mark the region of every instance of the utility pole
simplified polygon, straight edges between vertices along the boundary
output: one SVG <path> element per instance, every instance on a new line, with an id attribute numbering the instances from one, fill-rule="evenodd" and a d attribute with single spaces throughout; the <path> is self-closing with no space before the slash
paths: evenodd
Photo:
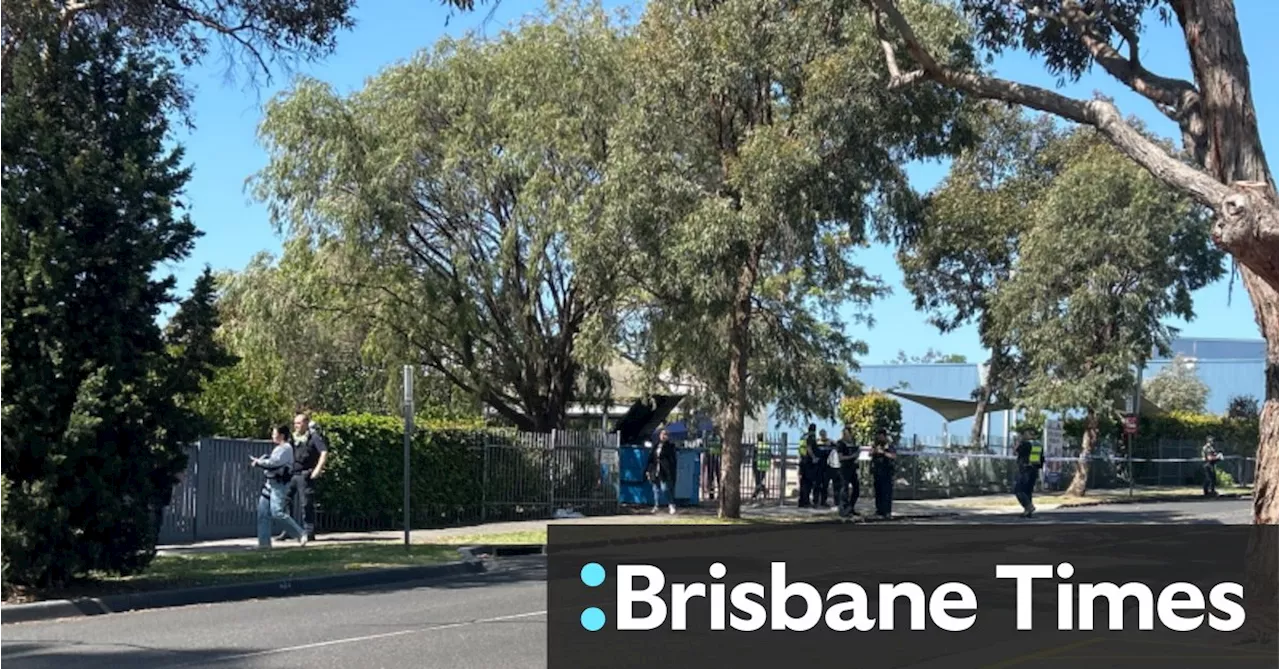
<path id="1" fill-rule="evenodd" d="M 1136 431 L 1140 415 L 1140 411 L 1142 392 L 1142 380 L 1145 363 L 1140 361 L 1137 367 L 1136 381 L 1133 392 L 1133 422 L 1135 429 L 1128 434 L 1129 442 L 1128 453 L 1129 485 L 1129 496 L 1132 497 L 1134 493 L 1134 483 L 1135 475 L 1133 465 L 1133 451 L 1135 446 L 1137 433 Z"/>
<path id="2" fill-rule="evenodd" d="M 411 487 L 411 447 L 414 424 L 414 397 L 413 393 L 414 369 L 413 365 L 405 365 L 403 369 L 403 400 L 404 422 L 403 473 L 403 519 L 404 545 L 407 552 L 410 547 L 411 517 L 410 505 L 411 501 L 410 491 Z"/>

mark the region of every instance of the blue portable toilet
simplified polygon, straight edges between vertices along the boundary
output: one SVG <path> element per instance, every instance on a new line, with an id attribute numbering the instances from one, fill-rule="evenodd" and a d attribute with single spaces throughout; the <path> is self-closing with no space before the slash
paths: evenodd
<path id="1" fill-rule="evenodd" d="M 628 412 L 614 424 L 614 431 L 619 432 L 619 502 L 623 504 L 640 505 L 652 505 L 654 501 L 652 486 L 644 477 L 649 452 L 643 442 L 656 438 L 656 431 L 674 408 L 684 399 L 684 395 L 658 395 L 634 403 Z M 676 505 L 695 505 L 699 503 L 698 496 L 700 467 L 699 452 L 692 449 L 677 449 L 677 481 L 673 496 Z"/>

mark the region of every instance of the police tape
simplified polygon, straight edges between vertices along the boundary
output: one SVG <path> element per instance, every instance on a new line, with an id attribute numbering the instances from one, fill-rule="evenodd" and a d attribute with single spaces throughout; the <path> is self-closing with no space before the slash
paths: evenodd
<path id="1" fill-rule="evenodd" d="M 897 455 L 908 457 L 958 460 L 971 459 L 982 459 L 1008 461 L 1014 461 L 1018 458 L 1014 455 L 982 453 L 961 453 L 900 451 Z M 1204 460 L 1200 458 L 1151 458 L 1135 457 L 1131 459 L 1123 456 L 1094 455 L 1084 458 L 1090 461 L 1103 462 L 1168 463 L 1188 463 L 1203 464 Z M 1076 455 L 1069 457 L 1045 457 L 1043 462 L 1077 462 L 1082 459 Z M 1252 461 L 1256 458 L 1234 455 L 1221 457 L 1217 462 L 1238 460 Z"/>

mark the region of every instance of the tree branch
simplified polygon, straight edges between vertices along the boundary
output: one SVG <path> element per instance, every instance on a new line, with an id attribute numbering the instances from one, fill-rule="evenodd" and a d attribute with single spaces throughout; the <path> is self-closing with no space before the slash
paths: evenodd
<path id="1" fill-rule="evenodd" d="M 1161 147 L 1128 124 L 1112 102 L 1100 99 L 1086 101 L 1067 97 L 1046 89 L 979 74 L 955 71 L 938 63 L 918 39 L 909 23 L 891 0 L 869 0 L 885 15 L 904 41 L 908 51 L 921 66 L 928 79 L 981 97 L 1022 105 L 1094 127 L 1105 136 L 1123 153 L 1145 168 L 1164 183 L 1188 193 L 1198 201 L 1218 212 L 1231 189 L 1206 174 L 1174 158 Z"/>

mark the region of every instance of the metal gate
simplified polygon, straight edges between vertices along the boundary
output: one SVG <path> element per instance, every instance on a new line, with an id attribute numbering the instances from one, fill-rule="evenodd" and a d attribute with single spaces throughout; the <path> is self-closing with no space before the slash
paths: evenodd
<path id="1" fill-rule="evenodd" d="M 256 536 L 257 505 L 263 484 L 262 470 L 250 466 L 249 457 L 269 454 L 273 445 L 269 441 L 205 438 L 188 450 L 187 468 L 174 490 L 171 504 L 165 509 L 158 540 L 162 544 Z"/>
<path id="2" fill-rule="evenodd" d="M 584 515 L 609 515 L 618 511 L 619 469 L 618 433 L 556 431 L 549 433 L 520 433 L 516 439 L 494 438 L 487 441 L 484 448 L 481 512 L 481 522 L 554 518 L 559 513 L 578 513 Z"/>
<path id="3" fill-rule="evenodd" d="M 787 433 L 746 433 L 742 441 L 742 456 L 739 465 L 739 492 L 741 501 L 761 505 L 768 504 L 781 505 L 785 498 L 787 470 Z M 718 498 L 723 492 L 723 453 L 717 458 L 704 446 L 699 449 L 699 485 L 701 501 L 711 501 Z M 705 444 L 710 435 L 704 434 L 701 441 Z"/>

